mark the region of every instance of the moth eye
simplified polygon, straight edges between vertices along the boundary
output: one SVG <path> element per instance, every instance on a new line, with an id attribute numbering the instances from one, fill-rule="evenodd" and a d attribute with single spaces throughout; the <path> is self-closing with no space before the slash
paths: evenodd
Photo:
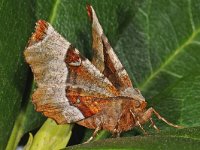
<path id="1" fill-rule="evenodd" d="M 135 101 L 135 106 L 136 108 L 140 107 L 140 102 L 139 101 Z"/>

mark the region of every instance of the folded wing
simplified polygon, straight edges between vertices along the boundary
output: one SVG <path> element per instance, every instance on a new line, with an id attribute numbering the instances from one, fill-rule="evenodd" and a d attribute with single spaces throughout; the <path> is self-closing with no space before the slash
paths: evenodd
<path id="1" fill-rule="evenodd" d="M 93 43 L 92 48 L 93 46 L 93 56 L 92 63 L 105 75 L 120 92 L 121 96 L 135 97 L 137 94 L 140 98 L 140 93 L 136 90 L 133 88 L 132 83 L 129 77 L 127 72 L 124 68 L 116 54 L 115 54 L 113 49 L 109 43 L 107 37 L 104 35 L 103 30 L 99 22 L 95 12 L 92 7 L 93 6 L 88 5 L 87 7 L 88 15 L 91 21 L 92 25 L 92 29 Z"/>
<path id="2" fill-rule="evenodd" d="M 48 23 L 41 20 L 37 22 L 35 32 L 30 39 L 28 46 L 24 52 L 25 57 L 26 61 L 30 64 L 32 71 L 34 74 L 34 78 L 37 84 L 37 88 L 33 95 L 32 101 L 36 107 L 36 110 L 43 113 L 44 115 L 53 119 L 59 124 L 75 122 L 91 116 L 97 113 L 101 110 L 100 106 L 95 100 L 99 98 L 102 99 L 109 97 L 113 97 L 118 96 L 119 92 L 117 90 L 107 78 L 88 60 L 81 56 L 77 50 L 71 46 L 71 44 L 55 31 L 52 26 Z"/>

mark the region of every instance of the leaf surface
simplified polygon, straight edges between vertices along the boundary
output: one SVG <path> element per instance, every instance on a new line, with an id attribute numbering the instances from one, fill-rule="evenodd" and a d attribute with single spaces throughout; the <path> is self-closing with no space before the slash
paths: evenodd
<path id="1" fill-rule="evenodd" d="M 163 132 L 154 135 L 142 136 L 130 137 L 116 138 L 112 138 L 104 140 L 101 140 L 93 142 L 87 144 L 83 144 L 74 146 L 71 146 L 64 149 L 66 150 L 73 149 L 122 149 L 143 150 L 161 150 L 166 149 L 175 150 L 179 149 L 188 150 L 193 150 L 198 148 L 200 143 L 200 127 L 195 127 L 197 128 L 191 128 L 183 129 L 178 132 L 174 135 L 174 129 L 173 131 Z"/>
<path id="2" fill-rule="evenodd" d="M 23 51 L 29 36 L 34 26 L 34 15 L 33 11 L 31 7 L 33 2 L 29 1 L 19 1 L 15 4 L 11 1 L 1 1 L 0 4 L 0 86 L 0 145 L 0 149 L 4 149 L 7 143 L 14 124 L 16 118 L 19 112 L 23 96 L 24 96 L 25 89 L 28 72 L 27 66 L 25 65 L 23 57 Z"/>
<path id="3" fill-rule="evenodd" d="M 46 20 L 50 22 L 58 32 L 79 49 L 86 57 L 91 58 L 91 29 L 87 14 L 85 7 L 87 3 L 91 4 L 94 8 L 105 32 L 110 42 L 122 63 L 128 72 L 133 82 L 134 86 L 140 88 L 148 103 L 148 107 L 152 106 L 163 116 L 171 122 L 188 127 L 188 132 L 196 132 L 190 127 L 200 126 L 199 112 L 200 108 L 199 100 L 200 84 L 200 50 L 200 8 L 200 0 L 166 0 L 164 1 L 160 0 L 156 1 L 150 0 L 124 0 L 123 2 L 119 0 L 107 0 L 97 1 L 76 0 L 70 1 L 66 0 L 38 1 L 28 6 L 23 3 L 27 10 L 30 6 L 34 11 L 34 15 L 25 13 L 21 10 L 17 13 L 22 13 L 28 21 L 16 21 L 18 24 L 23 23 L 20 27 L 21 30 L 27 29 L 27 34 L 19 30 L 19 32 L 12 32 L 14 41 L 20 37 L 19 42 L 25 46 L 27 40 L 27 36 L 33 28 L 32 24 L 33 18 Z M 18 59 L 16 53 L 9 53 L 9 57 L 6 57 L 7 53 L 0 46 L 0 50 L 6 54 L 1 55 L 2 67 L 0 63 L 0 73 L 3 85 L 0 102 L 3 101 L 0 107 L 5 108 L 0 115 L 6 123 L 0 126 L 0 129 L 9 128 L 9 132 L 5 133 L 9 137 L 12 126 L 8 126 L 8 121 L 12 120 L 9 124 L 13 124 L 16 116 L 13 112 L 17 107 L 19 110 L 22 95 L 16 92 L 25 84 L 20 78 L 28 76 L 23 70 L 19 70 L 20 80 L 14 80 L 18 77 L 15 73 L 16 66 L 21 67 L 21 63 L 16 63 Z M 188 148 L 200 143 L 195 139 L 191 139 L 171 137 L 172 132 L 168 132 L 169 127 L 155 118 L 156 125 L 170 134 L 150 137 L 137 137 L 133 145 L 137 146 L 137 142 L 141 140 L 141 144 L 147 143 L 154 148 L 163 142 L 165 144 L 171 143 L 172 149 L 177 140 L 178 146 Z M 26 107 L 24 115 L 26 119 L 24 122 L 23 133 L 27 132 L 37 127 L 41 124 L 42 117 L 34 111 L 31 102 Z M 7 45 L 3 44 L 4 48 L 9 49 L 20 47 L 20 51 L 24 49 L 20 44 L 16 46 L 12 42 L 4 40 Z M 129 145 L 129 140 L 117 139 L 116 142 L 120 144 Z M 83 140 L 85 140 L 91 135 L 88 129 Z M 9 65 L 13 67 L 7 72 L 3 70 Z M 107 142 L 107 146 L 112 145 L 114 142 Z M 130 136 L 135 133 L 130 132 L 125 136 Z M 146 131 L 153 132 L 152 130 L 145 127 Z M 11 27 L 16 27 L 10 20 Z M 9 117 L 4 116 L 7 112 Z M 158 143 L 153 144 L 155 139 Z M 33 83 L 29 81 L 29 86 Z M 9 93 L 9 97 L 4 93 Z M 17 98 L 13 101 L 9 99 Z M 5 30 L 2 30 L 6 36 Z M 104 137 L 105 133 L 100 135 Z M 144 144 L 144 148 L 148 147 Z M 173 134 L 178 134 L 178 131 Z M 11 94 L 16 93 L 20 95 Z"/>

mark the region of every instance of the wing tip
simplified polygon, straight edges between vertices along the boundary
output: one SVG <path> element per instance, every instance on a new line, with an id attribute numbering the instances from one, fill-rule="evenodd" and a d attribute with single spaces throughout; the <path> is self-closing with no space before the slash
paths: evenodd
<path id="1" fill-rule="evenodd" d="M 89 4 L 87 4 L 86 7 L 87 13 L 90 20 L 93 21 L 93 14 L 92 9 L 93 9 L 91 5 Z"/>
<path id="2" fill-rule="evenodd" d="M 48 27 L 48 23 L 44 20 L 38 20 L 36 23 L 35 27 L 35 31 L 32 35 L 28 43 L 28 46 L 30 46 L 44 39 L 46 32 L 46 31 Z"/>

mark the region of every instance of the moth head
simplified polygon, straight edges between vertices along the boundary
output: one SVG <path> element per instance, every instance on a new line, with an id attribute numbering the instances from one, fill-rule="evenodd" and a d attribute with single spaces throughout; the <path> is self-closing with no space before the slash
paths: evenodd
<path id="1" fill-rule="evenodd" d="M 142 94 L 139 89 L 130 87 L 128 88 L 127 88 L 123 91 L 123 95 L 130 97 L 131 97 L 135 100 L 140 101 L 145 101 L 145 99 L 142 95 Z"/>
<path id="2" fill-rule="evenodd" d="M 134 97 L 133 95 L 134 99 L 135 99 L 139 101 L 145 102 L 145 99 L 139 89 L 135 88 L 134 89 L 134 95 L 133 93 Z"/>

